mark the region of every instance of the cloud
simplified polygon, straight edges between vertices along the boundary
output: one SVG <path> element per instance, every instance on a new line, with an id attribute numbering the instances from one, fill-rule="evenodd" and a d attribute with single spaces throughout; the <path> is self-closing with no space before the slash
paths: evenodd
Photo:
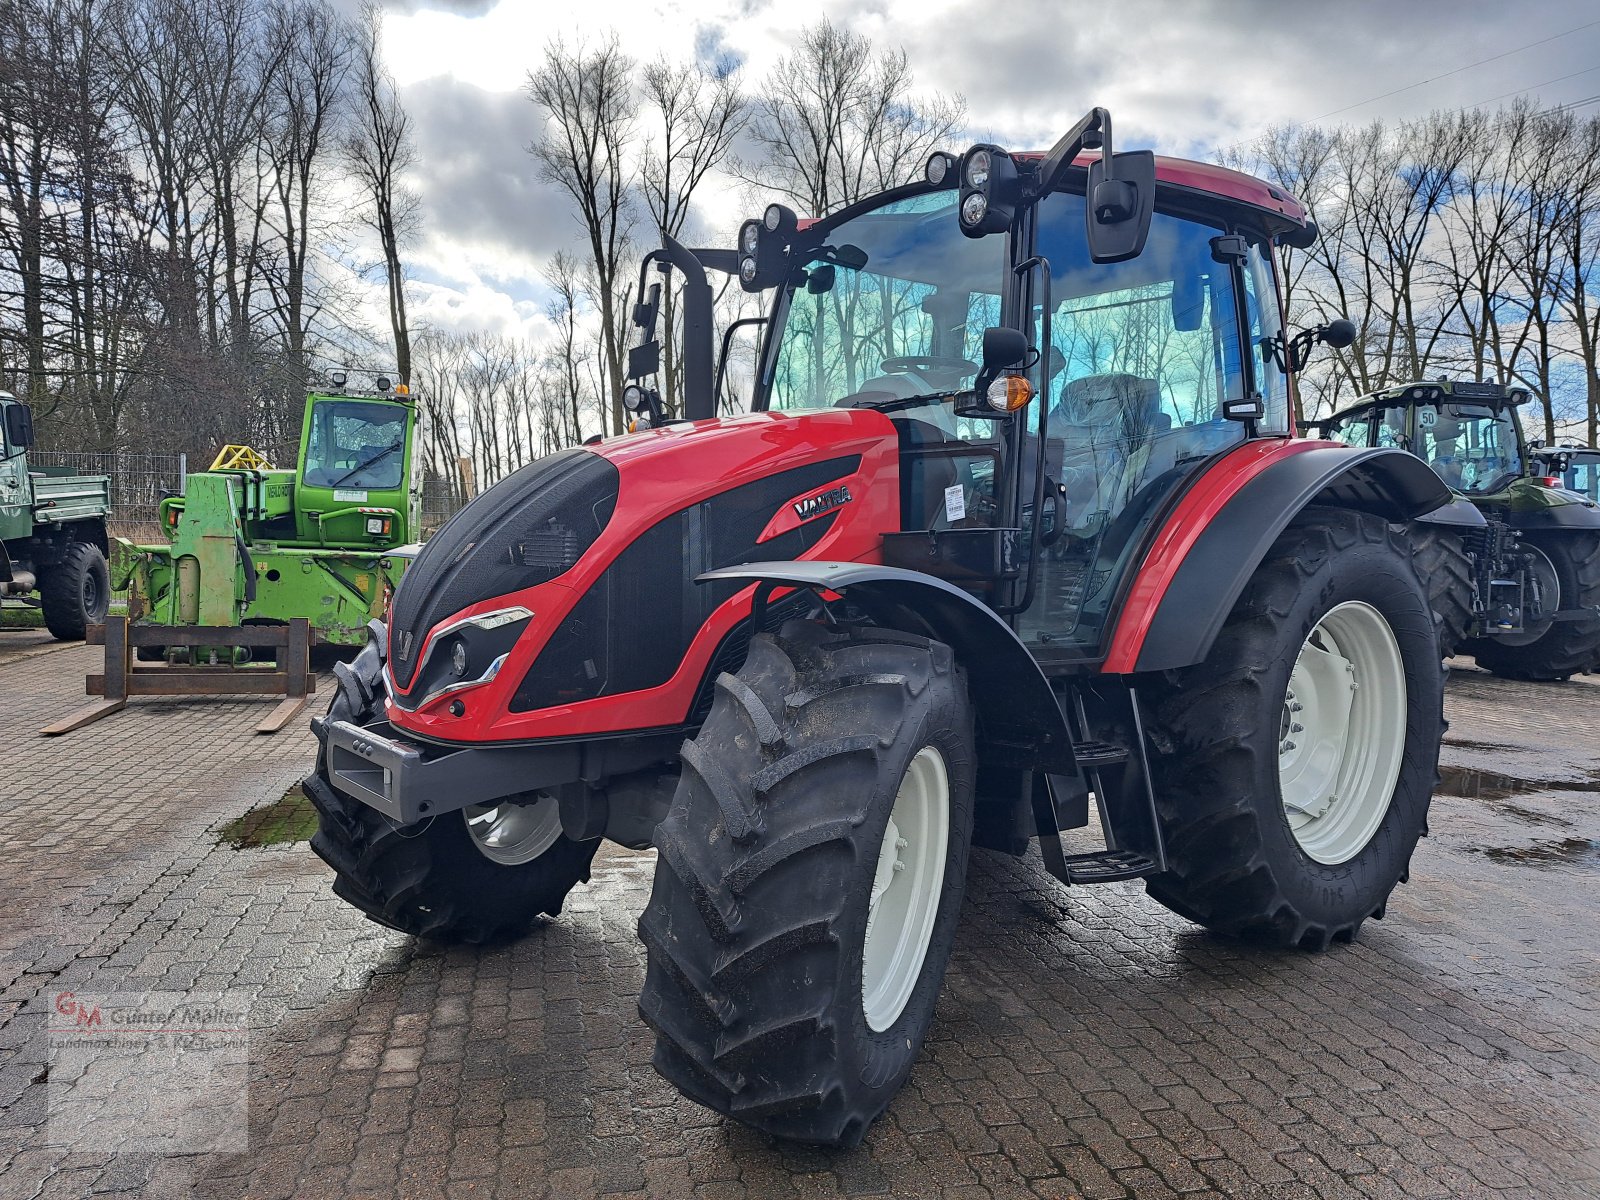
<path id="1" fill-rule="evenodd" d="M 566 195 L 541 177 L 538 166 L 525 149 L 540 130 L 540 110 L 518 92 L 492 92 L 442 75 L 403 88 L 401 96 L 415 124 L 418 167 L 410 180 L 422 196 L 424 228 L 467 252 L 506 269 L 530 269 L 573 241 L 578 232 Z"/>

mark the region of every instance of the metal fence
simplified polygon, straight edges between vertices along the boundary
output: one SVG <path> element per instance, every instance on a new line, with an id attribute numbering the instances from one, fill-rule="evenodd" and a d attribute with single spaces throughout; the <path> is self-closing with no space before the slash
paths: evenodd
<path id="1" fill-rule="evenodd" d="M 117 534 L 136 537 L 159 528 L 158 507 L 163 496 L 182 491 L 187 470 L 187 455 L 179 453 L 90 452 L 86 451 L 29 451 L 31 465 L 66 468 L 77 474 L 109 476 L 112 510 L 109 523 Z"/>

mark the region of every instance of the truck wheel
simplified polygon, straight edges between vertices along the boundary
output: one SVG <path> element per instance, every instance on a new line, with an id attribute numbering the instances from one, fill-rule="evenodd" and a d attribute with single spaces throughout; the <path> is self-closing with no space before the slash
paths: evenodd
<path id="1" fill-rule="evenodd" d="M 1504 643 L 1499 639 L 1480 639 L 1470 646 L 1478 665 L 1504 678 L 1537 681 L 1564 681 L 1572 675 L 1592 668 L 1600 656 L 1600 538 L 1590 532 L 1536 536 L 1522 533 L 1521 538 L 1543 553 L 1555 569 L 1560 595 L 1558 616 L 1541 636 L 1520 645 Z M 1580 616 L 1571 612 L 1575 609 L 1584 610 Z"/>
<path id="2" fill-rule="evenodd" d="M 1350 941 L 1368 916 L 1381 917 L 1395 883 L 1406 879 L 1416 839 L 1424 832 L 1443 728 L 1442 677 L 1433 617 L 1404 538 L 1370 515 L 1334 509 L 1309 509 L 1281 535 L 1235 605 L 1205 663 L 1174 672 L 1150 692 L 1155 785 L 1170 869 L 1146 881 L 1150 895 L 1177 913 L 1219 932 L 1270 944 L 1320 950 L 1333 940 Z"/>
<path id="3" fill-rule="evenodd" d="M 690 1099 L 770 1134 L 820 1144 L 854 1146 L 902 1086 L 928 1030 L 954 938 L 963 891 L 974 804 L 973 716 L 962 673 L 943 643 L 892 631 L 790 622 L 777 637 L 758 635 L 739 674 L 719 676 L 713 708 L 697 737 L 684 745 L 680 786 L 655 838 L 659 856 L 651 898 L 638 926 L 649 959 L 639 1012 L 656 1033 L 655 1068 Z"/>
<path id="4" fill-rule="evenodd" d="M 1413 564 L 1426 589 L 1430 606 L 1439 619 L 1438 630 L 1441 658 L 1449 658 L 1462 648 L 1473 622 L 1473 601 L 1474 589 L 1472 564 L 1458 535 L 1425 523 L 1414 523 L 1410 528 Z"/>
<path id="5" fill-rule="evenodd" d="M 92 544 L 76 541 L 69 544 L 60 561 L 43 572 L 40 587 L 41 605 L 46 626 L 53 637 L 59 640 L 83 640 L 88 625 L 103 623 L 109 610 L 110 588 L 107 565 L 99 549 Z"/>
<path id="6" fill-rule="evenodd" d="M 379 923 L 415 936 L 454 942 L 485 943 L 524 935 L 540 914 L 559 915 L 568 891 L 588 878 L 598 841 L 574 842 L 562 834 L 557 801 L 548 793 L 504 798 L 497 806 L 479 806 L 403 827 L 337 790 L 329 780 L 325 745 L 319 747 L 316 769 L 302 784 L 318 813 L 320 825 L 310 845 L 335 872 L 334 893 Z M 329 711 L 330 718 L 368 724 L 381 709 L 383 693 L 380 647 L 370 641 L 351 665 L 336 664 L 337 687 Z"/>

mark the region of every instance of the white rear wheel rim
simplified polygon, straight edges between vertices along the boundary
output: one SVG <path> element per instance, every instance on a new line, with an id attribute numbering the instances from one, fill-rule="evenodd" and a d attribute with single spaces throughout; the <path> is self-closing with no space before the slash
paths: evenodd
<path id="1" fill-rule="evenodd" d="M 1289 827 L 1304 854 L 1322 864 L 1335 865 L 1349 861 L 1364 849 L 1382 823 L 1393 797 L 1405 751 L 1407 706 L 1404 666 L 1397 640 L 1385 617 L 1368 603 L 1347 600 L 1327 612 L 1304 642 L 1292 673 L 1284 703 L 1279 736 L 1279 789 Z"/>
<path id="2" fill-rule="evenodd" d="M 523 865 L 540 856 L 563 835 L 556 796 L 544 793 L 532 804 L 503 803 L 467 806 L 462 813 L 469 835 L 479 852 L 492 861 L 505 866 Z"/>
<path id="3" fill-rule="evenodd" d="M 862 969 L 863 1008 L 868 1027 L 879 1033 L 891 1028 L 900 1017 L 920 976 L 933 931 L 942 894 L 949 835 L 949 784 L 945 762 L 936 747 L 924 746 L 911 761 L 898 789 L 880 850 L 870 896 Z"/>

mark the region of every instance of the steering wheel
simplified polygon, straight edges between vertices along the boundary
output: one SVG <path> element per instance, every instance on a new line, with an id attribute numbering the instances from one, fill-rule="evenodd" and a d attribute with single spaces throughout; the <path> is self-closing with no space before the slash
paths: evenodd
<path id="1" fill-rule="evenodd" d="M 881 361 L 880 368 L 886 374 L 895 373 L 916 374 L 934 386 L 954 385 L 961 377 L 977 375 L 978 365 L 963 358 L 948 356 L 922 355 L 906 355 L 887 358 Z M 950 376 L 945 380 L 938 379 L 940 375 Z"/>

